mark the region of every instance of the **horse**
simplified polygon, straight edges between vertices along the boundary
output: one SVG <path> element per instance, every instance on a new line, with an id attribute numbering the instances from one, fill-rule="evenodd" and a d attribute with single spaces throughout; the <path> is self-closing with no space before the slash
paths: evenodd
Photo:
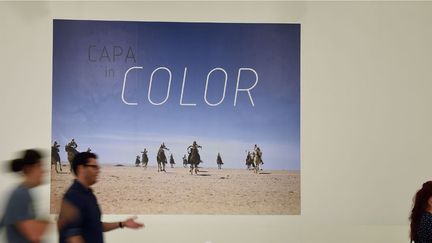
<path id="1" fill-rule="evenodd" d="M 142 154 L 141 162 L 144 168 L 147 168 L 148 160 L 147 151 L 143 151 L 145 152 L 141 152 Z"/>
<path id="2" fill-rule="evenodd" d="M 60 171 L 62 171 L 62 168 L 60 156 L 57 147 L 52 146 L 51 149 L 51 169 L 54 164 L 56 173 L 59 173 L 58 168 L 59 165 Z"/>
<path id="3" fill-rule="evenodd" d="M 68 159 L 70 166 L 70 170 L 72 173 L 72 162 L 75 156 L 75 155 L 79 153 L 74 147 L 68 144 L 69 145 L 65 145 L 65 151 L 66 151 L 68 155 Z"/>
<path id="4" fill-rule="evenodd" d="M 198 147 L 191 147 L 190 151 L 188 151 L 189 153 L 189 158 L 188 162 L 190 165 L 190 171 L 191 175 L 192 175 L 194 171 L 196 175 L 199 170 L 198 171 L 198 166 L 201 161 L 202 162 L 200 158 L 199 152 L 198 151 Z M 199 148 L 201 147 L 200 145 Z"/>
<path id="5" fill-rule="evenodd" d="M 167 159 L 165 155 L 164 149 L 169 150 L 164 144 L 162 144 L 159 149 L 157 154 L 158 172 L 162 171 L 166 172 L 165 167 L 166 162 L 167 164 Z"/>
<path id="6" fill-rule="evenodd" d="M 257 173 L 258 173 L 260 169 L 259 167 L 261 163 L 262 165 L 262 153 L 259 152 L 255 153 L 254 151 L 253 156 L 253 163 L 255 168 L 254 172 Z"/>
<path id="7" fill-rule="evenodd" d="M 255 168 L 254 161 L 253 163 L 253 158 L 249 152 L 246 158 L 246 163 L 248 171 L 249 169 L 250 171 L 251 167 Z"/>

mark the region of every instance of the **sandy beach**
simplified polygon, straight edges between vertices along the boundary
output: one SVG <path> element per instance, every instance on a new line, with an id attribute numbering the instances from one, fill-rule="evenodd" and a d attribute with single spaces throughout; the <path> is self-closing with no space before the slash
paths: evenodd
<path id="1" fill-rule="evenodd" d="M 92 187 L 104 214 L 186 214 L 265 215 L 300 215 L 300 172 L 283 170 L 263 170 L 258 174 L 246 169 L 234 169 L 200 168 L 199 175 L 191 175 L 188 168 L 179 167 L 173 168 L 166 168 L 167 172 L 158 172 L 157 167 L 151 166 L 146 169 L 141 167 L 103 165 L 97 183 Z M 58 174 L 52 168 L 51 175 L 51 213 L 58 213 L 62 196 L 73 180 L 73 175 L 69 172 L 69 167 L 63 167 L 63 172 Z"/>

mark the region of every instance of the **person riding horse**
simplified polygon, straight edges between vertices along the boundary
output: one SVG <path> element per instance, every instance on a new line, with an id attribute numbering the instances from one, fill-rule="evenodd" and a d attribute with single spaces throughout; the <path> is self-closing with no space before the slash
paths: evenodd
<path id="1" fill-rule="evenodd" d="M 147 167 L 148 159 L 147 152 L 148 152 L 145 147 L 144 150 L 140 153 L 142 154 L 141 161 L 142 165 L 146 168 Z"/>
<path id="2" fill-rule="evenodd" d="M 199 170 L 198 169 L 198 164 L 203 161 L 201 161 L 199 153 L 198 148 L 202 148 L 201 146 L 196 143 L 196 141 L 194 141 L 193 144 L 188 147 L 187 150 L 189 154 L 188 158 L 188 162 L 190 165 L 190 173 L 193 174 L 193 170 L 194 171 L 196 175 Z"/>
<path id="3" fill-rule="evenodd" d="M 262 152 L 259 147 L 255 144 L 254 148 L 253 157 L 253 164 L 255 165 L 255 169 L 254 172 L 257 173 L 261 170 L 263 169 L 259 166 L 263 164 L 262 156 Z"/>
<path id="4" fill-rule="evenodd" d="M 72 173 L 72 162 L 75 156 L 75 155 L 79 153 L 76 149 L 78 146 L 74 139 L 73 137 L 71 141 L 66 145 L 65 146 L 65 151 L 67 152 L 69 164 L 70 164 L 70 170 Z"/>
<path id="5" fill-rule="evenodd" d="M 165 146 L 164 142 L 163 142 L 160 147 L 157 154 L 158 172 L 161 171 L 165 171 L 165 165 L 167 162 L 166 156 L 164 152 L 164 150 L 168 150 L 169 152 L 169 149 Z"/>
<path id="6" fill-rule="evenodd" d="M 52 147 L 58 152 L 61 151 L 59 149 L 60 145 L 56 142 L 58 141 L 54 141 L 54 143 Z"/>
<path id="7" fill-rule="evenodd" d="M 262 159 L 262 152 L 258 146 L 256 145 L 258 144 L 255 144 L 254 149 L 256 155 L 260 157 L 261 160 L 261 164 L 265 164 L 264 163 Z"/>
<path id="8" fill-rule="evenodd" d="M 58 165 L 60 169 L 60 171 L 62 171 L 61 158 L 60 160 L 59 149 L 60 145 L 55 141 L 51 148 L 51 165 L 54 165 L 55 167 L 56 172 L 58 173 Z"/>
<path id="9" fill-rule="evenodd" d="M 73 137 L 71 141 L 71 142 L 68 143 L 68 147 L 69 146 L 72 148 L 76 149 L 78 146 Z"/>
<path id="10" fill-rule="evenodd" d="M 193 144 L 191 145 L 187 148 L 188 154 L 188 161 L 190 164 L 191 157 L 194 150 L 196 150 L 198 154 L 198 148 L 202 148 L 203 147 L 199 145 L 195 142 L 197 141 L 193 141 Z"/>
<path id="11" fill-rule="evenodd" d="M 163 142 L 160 147 L 160 148 L 169 150 L 164 143 L 165 142 Z"/>

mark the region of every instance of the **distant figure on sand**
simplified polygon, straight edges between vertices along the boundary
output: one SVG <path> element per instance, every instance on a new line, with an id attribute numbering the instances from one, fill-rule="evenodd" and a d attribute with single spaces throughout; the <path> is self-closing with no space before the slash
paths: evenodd
<path id="1" fill-rule="evenodd" d="M 255 169 L 255 173 L 258 173 L 260 169 L 260 164 L 263 164 L 262 157 L 262 153 L 259 147 L 255 144 L 253 155 L 253 162 Z"/>
<path id="2" fill-rule="evenodd" d="M 73 160 L 75 156 L 75 155 L 79 153 L 76 149 L 78 146 L 74 139 L 73 137 L 71 141 L 65 147 L 65 151 L 66 151 L 68 155 L 68 159 L 70 166 L 70 170 L 72 173 L 72 165 L 71 165 Z"/>
<path id="3" fill-rule="evenodd" d="M 217 156 L 217 162 L 216 160 L 218 167 L 218 169 L 221 169 L 223 163 L 219 152 Z"/>
<path id="4" fill-rule="evenodd" d="M 253 163 L 252 155 L 251 155 L 250 151 L 247 152 L 246 163 L 247 169 L 249 169 L 250 170 L 252 166 L 254 169 L 255 165 Z"/>
<path id="5" fill-rule="evenodd" d="M 198 171 L 198 166 L 201 161 L 199 153 L 198 148 L 202 148 L 201 146 L 196 143 L 196 141 L 193 141 L 193 144 L 188 147 L 187 150 L 189 154 L 188 158 L 188 162 L 190 165 L 190 172 L 192 175 L 194 170 L 196 175 L 199 170 Z"/>
<path id="6" fill-rule="evenodd" d="M 187 157 L 186 154 L 185 154 L 182 159 L 183 159 L 183 167 L 186 168 L 188 163 L 187 161 Z"/>
<path id="7" fill-rule="evenodd" d="M 60 160 L 59 149 L 60 145 L 56 143 L 58 142 L 56 141 L 54 141 L 54 143 L 51 148 L 51 169 L 53 165 L 54 165 L 56 173 L 59 173 L 58 166 L 60 169 L 60 171 L 62 171 L 61 158 Z"/>
<path id="8" fill-rule="evenodd" d="M 170 156 L 170 162 L 171 168 L 175 168 L 173 166 L 175 163 L 172 153 Z"/>
<path id="9" fill-rule="evenodd" d="M 137 154 L 135 163 L 136 167 L 139 167 L 140 163 L 140 156 L 138 155 Z"/>
<path id="10" fill-rule="evenodd" d="M 145 147 L 144 150 L 140 153 L 142 153 L 142 159 L 141 157 L 142 166 L 145 168 L 147 168 L 148 160 L 147 152 L 148 152 Z"/>
<path id="11" fill-rule="evenodd" d="M 258 154 L 261 158 L 261 164 L 265 164 L 264 163 L 262 160 L 262 153 L 261 149 L 257 146 L 257 144 L 254 145 L 254 150 L 255 154 Z"/>
<path id="12" fill-rule="evenodd" d="M 165 171 L 166 173 L 165 167 L 167 160 L 164 150 L 170 150 L 164 145 L 166 144 L 162 143 L 159 149 L 157 154 L 158 172 L 163 171 Z"/>

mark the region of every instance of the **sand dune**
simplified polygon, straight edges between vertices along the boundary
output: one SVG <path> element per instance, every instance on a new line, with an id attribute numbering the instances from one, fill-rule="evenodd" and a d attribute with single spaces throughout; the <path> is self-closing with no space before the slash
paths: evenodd
<path id="1" fill-rule="evenodd" d="M 167 172 L 157 172 L 157 167 L 149 167 L 145 169 L 141 167 L 117 166 L 102 166 L 98 182 L 93 187 L 96 196 L 104 214 L 228 214 L 232 215 L 241 214 L 263 215 L 268 214 L 274 215 L 281 214 L 295 215 L 300 214 L 300 171 L 274 170 L 263 170 L 259 175 L 245 169 L 233 169 L 201 168 L 199 175 L 190 175 L 188 168 L 179 167 L 175 168 L 167 168 Z M 72 174 L 68 173 L 57 174 L 53 169 L 51 175 L 51 213 L 58 213 L 61 197 L 73 180 Z M 63 167 L 63 171 L 68 171 L 68 167 Z"/>

